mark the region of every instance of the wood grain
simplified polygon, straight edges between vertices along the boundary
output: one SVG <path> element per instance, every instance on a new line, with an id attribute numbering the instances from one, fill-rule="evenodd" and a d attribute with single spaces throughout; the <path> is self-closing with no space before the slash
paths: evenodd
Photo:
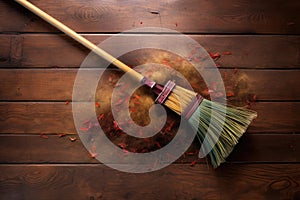
<path id="1" fill-rule="evenodd" d="M 221 4 L 213 1 L 193 0 L 185 2 L 173 1 L 161 2 L 157 1 L 151 2 L 145 0 L 123 1 L 119 2 L 109 1 L 101 2 L 95 1 L 73 0 L 69 0 L 61 2 L 46 2 L 35 0 L 31 1 L 42 9 L 65 23 L 78 32 L 119 32 L 130 29 L 147 26 L 150 27 L 161 27 L 173 29 L 181 32 L 194 33 L 253 33 L 290 34 L 299 34 L 300 27 L 299 2 L 293 0 L 269 2 L 270 1 L 258 1 L 252 2 L 241 0 L 226 0 Z M 0 18 L 5 19 L 11 19 L 14 23 L 4 20 L 0 23 L 0 32 L 56 32 L 58 31 L 26 10 L 12 2 L 3 1 L 0 5 Z"/>
<path id="2" fill-rule="evenodd" d="M 1 69 L 0 78 L 6 84 L 0 84 L 0 100 L 16 100 L 20 101 L 41 100 L 45 101 L 58 100 L 63 101 L 72 99 L 72 95 L 74 83 L 78 69 L 33 69 L 27 70 L 19 69 Z M 251 95 L 256 95 L 258 100 L 300 100 L 300 94 L 298 93 L 300 82 L 299 78 L 300 72 L 296 70 L 240 70 L 237 72 L 232 69 L 221 69 L 220 72 L 223 77 L 224 84 L 227 91 L 234 91 L 233 97 L 229 98 L 229 100 L 238 100 L 246 103 L 246 99 Z M 110 77 L 114 77 L 117 81 L 120 76 L 121 78 L 122 73 L 114 70 L 106 70 L 99 83 L 99 87 L 102 89 L 96 93 L 109 94 L 114 90 L 114 85 L 107 84 Z M 97 78 L 97 71 L 102 71 L 102 69 L 88 69 L 80 71 L 85 74 L 85 80 L 89 80 Z M 198 92 L 202 92 L 201 88 L 204 83 L 200 81 L 201 82 L 190 83 L 194 84 Z M 93 92 L 86 89 L 84 89 L 84 84 L 82 82 L 82 90 L 84 90 L 87 95 L 92 95 Z"/>
<path id="3" fill-rule="evenodd" d="M 65 199 L 156 199 L 226 199 L 230 200 L 235 198 L 240 199 L 298 199 L 300 191 L 299 185 L 300 179 L 299 164 L 288 165 L 284 164 L 234 165 L 224 165 L 216 171 L 208 168 L 206 165 L 197 165 L 191 168 L 189 165 L 177 164 L 156 172 L 140 174 L 132 174 L 119 172 L 108 168 L 102 165 L 50 165 L 46 166 L 38 165 L 0 165 L 0 180 L 1 199 L 61 199 L 62 196 Z"/>
<path id="4" fill-rule="evenodd" d="M 38 133 L 45 132 L 60 133 L 58 132 L 69 133 L 73 133 L 75 130 L 73 122 L 71 106 L 68 106 L 63 103 L 5 103 L 1 103 L 1 126 L 2 133 L 29 133 L 33 132 Z"/>
<path id="5" fill-rule="evenodd" d="M 273 200 L 300 199 L 300 101 L 299 87 L 300 51 L 300 1 L 290 0 L 260 1 L 236 0 L 213 1 L 199 0 L 173 1 L 149 1 L 145 0 L 115 1 L 77 0 L 51 1 L 29 0 L 39 7 L 60 20 L 96 44 L 120 32 L 135 28 L 154 26 L 176 30 L 194 39 L 210 53 L 220 52 L 221 56 L 216 62 L 224 79 L 227 92 L 233 92 L 228 102 L 237 105 L 243 105 L 250 101 L 251 108 L 258 112 L 258 117 L 250 126 L 225 163 L 215 170 L 211 168 L 205 159 L 197 160 L 199 144 L 196 140 L 183 156 L 169 166 L 156 172 L 139 174 L 124 173 L 111 169 L 92 158 L 79 139 L 74 126 L 72 104 L 81 105 L 88 102 L 71 102 L 74 82 L 78 68 L 89 53 L 86 49 L 13 1 L 0 1 L 0 91 L 0 199 L 84 199 L 88 200 L 105 199 L 220 199 L 224 200 L 241 199 Z M 114 133 L 110 113 L 110 95 L 121 72 L 109 68 L 100 82 L 95 98 L 101 105 L 96 111 L 105 113 L 105 117 L 100 123 L 108 129 L 107 135 Z M 121 59 L 129 65 L 134 66 L 147 62 L 163 60 L 162 53 L 153 51 L 137 51 L 124 55 Z M 190 72 L 189 80 L 199 93 L 205 93 L 201 78 Z M 90 89 L 85 88 L 82 93 L 85 101 L 93 100 Z M 144 39 L 154 35 L 132 33 L 125 36 Z M 116 136 L 112 142 L 130 143 L 122 137 Z M 131 44 L 126 39 L 116 47 L 123 48 Z M 84 120 L 90 120 L 91 114 L 80 113 Z M 184 65 L 182 74 L 189 74 L 189 69 Z M 98 74 L 90 73 L 86 78 L 95 78 Z M 83 80 L 79 87 L 84 86 L 87 81 Z M 95 72 L 96 69 L 91 66 L 88 70 Z M 78 139 L 72 142 L 69 137 L 74 137 Z M 68 134 L 62 138 L 56 134 Z M 191 166 L 192 161 L 197 161 L 195 166 Z M 171 65 L 175 68 L 173 59 Z"/>
<path id="6" fill-rule="evenodd" d="M 0 133 L 31 133 L 40 134 L 41 132 L 50 133 L 75 133 L 75 130 L 73 120 L 72 109 L 71 105 L 66 105 L 62 102 L 54 102 L 50 103 L 44 102 L 14 102 L 8 103 L 2 102 L 0 105 L 1 116 L 0 127 Z M 300 103 L 296 102 L 259 102 L 252 108 L 258 112 L 258 117 L 249 128 L 248 133 L 261 133 L 265 132 L 278 133 L 299 133 L 299 129 L 300 119 L 299 115 Z M 92 113 L 88 113 L 85 120 L 89 120 Z"/>
<path id="7" fill-rule="evenodd" d="M 267 35 L 263 36 L 251 35 L 187 35 L 194 39 L 208 51 L 213 53 L 220 52 L 222 56 L 217 60 L 217 64 L 221 67 L 240 68 L 255 68 L 259 69 L 264 68 L 299 68 L 300 64 L 299 54 L 300 46 L 300 36 L 274 36 Z M 28 34 L 12 35 L 0 34 L 1 47 L 0 50 L 0 67 L 79 67 L 89 52 L 89 51 L 76 42 L 66 36 L 60 35 L 38 34 Z M 114 35 L 96 34 L 95 35 L 87 34 L 84 37 L 97 44 Z M 134 56 L 125 60 L 132 66 L 137 58 L 141 60 L 148 58 L 150 62 L 153 55 L 143 54 L 145 53 L 137 54 L 136 51 Z M 152 35 L 129 35 L 125 37 L 137 37 L 141 38 L 148 37 Z M 118 45 L 120 49 L 123 45 L 129 45 L 124 37 L 124 42 Z M 223 55 L 224 52 L 231 52 L 232 55 Z"/>
<path id="8" fill-rule="evenodd" d="M 58 135 L 47 135 L 48 139 L 42 138 L 38 135 L 2 135 L 0 142 L 0 163 L 24 164 L 22 163 L 31 164 L 56 163 L 66 164 L 77 163 L 86 164 L 99 163 L 99 161 L 90 157 L 87 149 L 83 145 L 77 135 L 67 135 L 63 137 L 59 137 Z M 230 163 L 280 163 L 284 162 L 287 163 L 300 162 L 299 152 L 300 150 L 300 134 L 245 134 L 227 160 Z M 189 164 L 196 160 L 200 163 L 206 163 L 206 160 L 198 160 L 198 153 L 200 145 L 196 140 L 187 151 L 174 163 L 187 163 Z M 74 137 L 78 139 L 74 142 L 70 141 L 69 137 Z"/>

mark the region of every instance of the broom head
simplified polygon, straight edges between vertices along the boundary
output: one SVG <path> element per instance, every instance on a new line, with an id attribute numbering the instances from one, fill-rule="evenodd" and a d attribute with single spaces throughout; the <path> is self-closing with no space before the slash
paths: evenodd
<path id="1" fill-rule="evenodd" d="M 172 90 L 164 102 L 164 105 L 180 115 L 183 115 L 197 132 L 197 137 L 202 145 L 202 154 L 209 155 L 212 164 L 214 168 L 218 167 L 224 161 L 231 152 L 241 136 L 242 136 L 253 119 L 257 117 L 257 112 L 247 109 L 225 105 L 205 99 L 197 93 L 191 91 L 176 85 Z"/>

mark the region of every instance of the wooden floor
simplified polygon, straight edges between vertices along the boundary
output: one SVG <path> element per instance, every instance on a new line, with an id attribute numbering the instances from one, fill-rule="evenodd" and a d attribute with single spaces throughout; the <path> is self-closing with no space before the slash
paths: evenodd
<path id="1" fill-rule="evenodd" d="M 187 0 L 146 1 L 146 0 L 103 1 L 89 0 L 42 1 L 32 0 L 30 1 L 97 44 L 114 34 L 133 28 L 153 26 L 173 29 L 186 34 L 196 40 L 210 53 L 220 52 L 221 56 L 216 62 L 225 81 L 229 102 L 233 104 L 245 104 L 257 111 L 259 116 L 250 127 L 224 165 L 215 170 L 205 160 L 197 160 L 197 156 L 194 152 L 200 147 L 196 140 L 187 152 L 173 164 L 161 170 L 143 174 L 130 174 L 111 169 L 92 158 L 79 139 L 74 126 L 72 111 L 72 94 L 75 77 L 81 63 L 89 52 L 78 44 L 62 34 L 57 30 L 12 1 L 0 1 L 0 8 L 0 94 L 0 199 L 84 199 L 88 200 L 105 199 L 229 199 L 291 199 L 295 200 L 300 199 L 300 37 L 300 1 L 294 0 L 253 1 L 245 0 L 225 0 L 221 1 Z M 122 74 L 114 69 L 109 69 L 102 85 L 107 85 L 105 92 L 114 89 L 108 84 L 112 77 L 117 77 Z M 137 61 L 130 56 L 127 60 L 130 65 L 135 65 Z M 239 87 L 229 92 L 231 84 Z"/>

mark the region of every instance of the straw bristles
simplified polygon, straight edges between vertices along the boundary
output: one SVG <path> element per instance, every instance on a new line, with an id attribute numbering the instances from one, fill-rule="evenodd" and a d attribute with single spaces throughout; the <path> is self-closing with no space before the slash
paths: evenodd
<path id="1" fill-rule="evenodd" d="M 257 117 L 257 112 L 247 109 L 225 105 L 205 99 L 203 100 L 188 121 L 197 132 L 197 136 L 202 146 L 204 152 L 200 153 L 208 154 L 211 160 L 213 167 L 218 167 L 226 158 L 231 152 L 241 136 L 242 136 L 253 119 Z M 165 103 L 165 105 L 180 115 L 188 106 L 192 101 L 192 100 L 197 94 L 191 91 L 178 86 L 176 86 L 171 93 Z"/>
<path id="2" fill-rule="evenodd" d="M 196 97 L 197 93 L 193 92 L 182 87 L 176 85 L 166 100 L 164 104 L 166 106 L 172 110 L 179 115 L 181 115 L 182 111 L 184 111 L 188 106 L 191 103 L 192 99 Z"/>

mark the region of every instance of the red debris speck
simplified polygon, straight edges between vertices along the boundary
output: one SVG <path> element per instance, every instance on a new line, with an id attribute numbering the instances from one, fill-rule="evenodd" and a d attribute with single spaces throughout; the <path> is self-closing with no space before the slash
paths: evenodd
<path id="1" fill-rule="evenodd" d="M 210 94 L 209 90 L 207 89 L 205 89 L 200 93 L 204 96 L 209 96 Z"/>
<path id="2" fill-rule="evenodd" d="M 119 106 L 124 103 L 124 99 L 119 99 L 118 102 L 116 102 L 115 106 Z"/>
<path id="3" fill-rule="evenodd" d="M 135 99 L 134 102 L 135 105 L 140 105 L 142 103 L 137 99 Z"/>
<path id="4" fill-rule="evenodd" d="M 81 132 L 82 131 L 86 131 L 90 130 L 93 126 L 93 122 L 92 124 L 91 120 L 88 120 L 83 123 L 84 127 L 80 127 Z"/>
<path id="5" fill-rule="evenodd" d="M 148 152 L 148 149 L 144 148 L 145 149 L 142 149 L 141 153 L 144 153 Z"/>
<path id="6" fill-rule="evenodd" d="M 125 149 L 122 149 L 123 152 L 126 157 L 129 153 L 129 151 Z"/>
<path id="7" fill-rule="evenodd" d="M 234 95 L 235 94 L 231 91 L 228 91 L 226 94 L 227 97 L 233 97 Z"/>
<path id="8" fill-rule="evenodd" d="M 126 149 L 127 145 L 126 143 L 122 142 L 121 142 L 117 144 L 120 148 L 125 149 Z"/>
<path id="9" fill-rule="evenodd" d="M 178 22 L 175 22 L 175 26 L 178 27 Z"/>
<path id="10" fill-rule="evenodd" d="M 214 52 L 216 53 L 209 53 L 209 54 L 212 59 L 219 59 L 221 56 L 222 55 L 218 52 Z"/>
<path id="11" fill-rule="evenodd" d="M 40 137 L 44 139 L 48 139 L 49 137 L 45 134 L 47 133 L 42 132 L 41 134 L 40 132 Z"/>
<path id="12" fill-rule="evenodd" d="M 210 90 L 216 91 L 217 89 L 217 82 L 212 82 L 211 85 Z"/>
<path id="13" fill-rule="evenodd" d="M 100 103 L 99 102 L 95 102 L 95 107 L 99 108 L 100 107 Z"/>
<path id="14" fill-rule="evenodd" d="M 227 72 L 223 72 L 223 76 L 225 80 L 226 79 L 228 75 Z"/>
<path id="15" fill-rule="evenodd" d="M 219 98 L 224 96 L 225 95 L 221 92 L 214 92 L 209 95 L 214 98 Z"/>
<path id="16" fill-rule="evenodd" d="M 137 153 L 137 149 L 138 151 L 137 147 L 134 147 L 129 150 L 132 151 L 130 152 Z"/>
<path id="17" fill-rule="evenodd" d="M 143 133 L 142 129 L 140 129 L 138 134 L 140 135 L 138 136 L 142 136 L 143 134 Z"/>
<path id="18" fill-rule="evenodd" d="M 195 160 L 191 162 L 190 166 L 195 166 L 197 162 L 197 160 Z"/>
<path id="19" fill-rule="evenodd" d="M 134 94 L 134 98 L 136 99 L 140 99 L 140 96 L 136 94 Z"/>
<path id="20" fill-rule="evenodd" d="M 226 51 L 228 52 L 223 52 L 223 55 L 232 55 L 232 52 Z"/>
<path id="21" fill-rule="evenodd" d="M 246 102 L 247 104 L 247 108 L 250 109 L 251 109 L 252 105 L 251 104 L 251 100 L 250 102 L 247 98 Z"/>
<path id="22" fill-rule="evenodd" d="M 253 95 L 253 102 L 256 102 L 257 98 L 257 95 Z"/>
<path id="23" fill-rule="evenodd" d="M 83 131 L 88 131 L 90 129 L 86 127 L 80 127 L 80 130 Z"/>
<path id="24" fill-rule="evenodd" d="M 75 137 L 69 137 L 69 140 L 72 142 L 74 142 L 78 139 Z"/>
<path id="25" fill-rule="evenodd" d="M 125 99 L 125 103 L 126 101 L 127 103 L 130 101 L 130 97 L 128 97 Z"/>
<path id="26" fill-rule="evenodd" d="M 95 158 L 97 155 L 97 153 L 91 152 L 90 150 L 89 155 L 91 158 Z"/>
<path id="27" fill-rule="evenodd" d="M 161 64 L 162 64 L 170 68 L 172 68 L 171 63 L 170 65 L 170 60 L 166 58 L 165 58 L 161 60 Z M 151 75 L 151 74 L 150 73 L 150 75 Z"/>
<path id="28" fill-rule="evenodd" d="M 113 125 L 115 130 L 118 131 L 118 130 L 122 130 L 119 126 L 118 122 L 117 121 L 113 121 Z"/>
<path id="29" fill-rule="evenodd" d="M 68 105 L 69 103 L 69 101 L 67 99 L 65 102 L 65 105 Z"/>
<path id="30" fill-rule="evenodd" d="M 170 132 L 172 129 L 175 123 L 175 121 L 173 121 L 166 127 L 165 131 L 166 131 Z"/>
<path id="31" fill-rule="evenodd" d="M 131 113 L 132 113 L 136 111 L 136 110 L 137 109 L 133 108 L 128 111 Z"/>
<path id="32" fill-rule="evenodd" d="M 143 138 L 144 142 L 149 143 L 150 141 L 150 139 L 148 138 Z"/>
<path id="33" fill-rule="evenodd" d="M 96 152 L 96 146 L 94 145 L 93 144 L 90 151 L 89 149 L 89 154 L 91 158 L 95 158 L 98 154 Z"/>
<path id="34" fill-rule="evenodd" d="M 170 159 L 176 159 L 178 158 L 173 155 L 169 153 L 166 153 L 166 154 L 169 160 Z"/>
<path id="35" fill-rule="evenodd" d="M 121 82 L 117 82 L 115 85 L 116 89 L 118 87 L 120 87 L 125 83 Z"/>
<path id="36" fill-rule="evenodd" d="M 98 117 L 98 121 L 100 121 L 104 119 L 104 113 L 100 114 Z"/>
<path id="37" fill-rule="evenodd" d="M 84 126 L 85 124 L 86 126 L 91 124 L 91 120 L 87 120 L 83 122 Z"/>
<path id="38" fill-rule="evenodd" d="M 157 141 L 155 141 L 155 145 L 159 148 L 161 148 L 161 146 L 159 142 Z"/>
<path id="39" fill-rule="evenodd" d="M 235 75 L 238 71 L 237 67 L 236 69 L 235 67 L 233 72 Z"/>
<path id="40" fill-rule="evenodd" d="M 57 134 L 59 138 L 63 137 L 67 135 L 66 133 L 59 133 Z"/>
<path id="41" fill-rule="evenodd" d="M 195 152 L 187 152 L 186 155 L 193 156 L 191 155 L 195 155 Z"/>
<path id="42" fill-rule="evenodd" d="M 142 20 L 141 22 L 140 20 L 140 24 L 143 24 Z"/>

